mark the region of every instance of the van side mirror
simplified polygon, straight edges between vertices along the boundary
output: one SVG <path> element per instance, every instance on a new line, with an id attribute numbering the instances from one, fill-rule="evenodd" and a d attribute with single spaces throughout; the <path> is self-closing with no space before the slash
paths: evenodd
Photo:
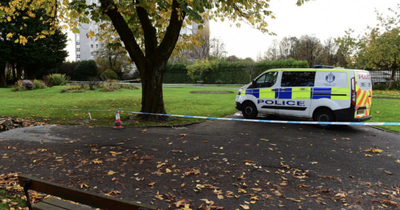
<path id="1" fill-rule="evenodd" d="M 252 80 L 251 85 L 250 87 L 253 88 L 257 87 L 256 86 L 256 81 L 254 80 Z"/>

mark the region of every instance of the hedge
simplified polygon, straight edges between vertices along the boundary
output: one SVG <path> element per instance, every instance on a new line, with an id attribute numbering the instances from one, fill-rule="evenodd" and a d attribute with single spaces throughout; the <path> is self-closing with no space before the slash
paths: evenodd
<path id="1" fill-rule="evenodd" d="M 251 62 L 246 62 L 240 61 L 236 62 L 220 61 L 207 61 L 197 62 L 193 65 L 187 66 L 184 64 L 167 64 L 166 71 L 164 74 L 164 83 L 194 83 L 200 80 L 207 84 L 247 84 L 258 75 L 267 70 L 275 68 L 308 68 L 309 66 L 307 61 L 299 61 L 292 59 L 286 60 L 271 61 Z M 205 71 L 203 66 L 200 65 L 207 65 L 207 69 Z"/>

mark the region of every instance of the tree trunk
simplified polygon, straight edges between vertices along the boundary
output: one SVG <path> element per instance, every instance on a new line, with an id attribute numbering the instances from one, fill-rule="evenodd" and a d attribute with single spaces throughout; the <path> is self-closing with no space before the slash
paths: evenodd
<path id="1" fill-rule="evenodd" d="M 7 84 L 5 70 L 6 64 L 1 64 L 0 67 L 0 87 L 7 87 Z"/>
<path id="2" fill-rule="evenodd" d="M 164 62 L 158 63 L 159 62 L 151 64 L 149 62 L 145 71 L 141 70 L 142 94 L 142 103 L 141 112 L 152 113 L 159 113 L 164 114 L 166 113 L 163 98 L 163 86 L 162 88 L 163 75 L 165 67 Z M 167 118 L 166 116 L 150 115 L 141 115 L 141 120 L 166 120 Z"/>
<path id="3" fill-rule="evenodd" d="M 13 79 L 13 83 L 16 83 L 18 80 L 16 76 L 16 72 L 15 63 L 13 63 L 12 66 L 12 71 Z"/>
<path id="4" fill-rule="evenodd" d="M 17 73 L 17 80 L 21 80 L 22 78 L 22 69 L 21 65 L 17 64 L 17 69 L 16 67 Z"/>
<path id="5" fill-rule="evenodd" d="M 160 44 L 159 42 L 156 28 L 152 24 L 153 22 L 145 8 L 138 6 L 136 8 L 138 19 L 142 27 L 143 31 L 145 50 L 142 50 L 128 24 L 117 8 L 113 0 L 100 0 L 103 10 L 110 18 L 133 62 L 134 61 L 139 70 L 142 81 L 142 112 L 164 114 L 166 113 L 164 105 L 163 97 L 162 82 L 166 64 L 173 51 L 178 40 L 186 13 L 181 10 L 180 7 L 188 5 L 179 3 L 180 1 L 176 0 L 172 0 L 170 21 L 165 34 Z M 148 120 L 166 119 L 166 116 L 150 115 L 141 115 L 141 119 Z"/>
<path id="6" fill-rule="evenodd" d="M 397 68 L 392 68 L 391 73 L 390 81 L 389 86 L 389 90 L 393 90 L 394 83 L 396 71 Z"/>

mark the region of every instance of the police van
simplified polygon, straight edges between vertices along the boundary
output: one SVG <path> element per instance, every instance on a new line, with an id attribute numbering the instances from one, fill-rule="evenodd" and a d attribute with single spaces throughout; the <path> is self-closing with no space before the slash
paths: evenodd
<path id="1" fill-rule="evenodd" d="M 371 77 L 368 71 L 358 70 L 327 68 L 310 68 L 308 69 L 272 69 L 266 71 L 254 79 L 251 83 L 240 88 L 236 97 L 236 108 L 243 113 L 244 117 L 250 119 L 256 118 L 258 113 L 265 114 L 280 115 L 297 117 L 311 119 L 315 121 L 322 121 L 331 122 L 335 121 L 348 122 L 359 122 L 371 119 L 372 91 Z"/>

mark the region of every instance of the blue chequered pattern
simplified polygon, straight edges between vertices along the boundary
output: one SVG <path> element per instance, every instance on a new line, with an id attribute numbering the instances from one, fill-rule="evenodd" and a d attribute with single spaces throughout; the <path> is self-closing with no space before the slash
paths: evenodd
<path id="1" fill-rule="evenodd" d="M 259 98 L 259 89 L 247 89 L 246 91 L 246 95 L 249 95 L 247 94 L 252 95 L 255 96 L 253 97 Z"/>
<path id="2" fill-rule="evenodd" d="M 319 99 L 324 98 L 331 99 L 331 88 L 312 88 L 311 91 L 311 99 Z"/>
<path id="3" fill-rule="evenodd" d="M 278 98 L 278 93 L 279 95 L 279 99 L 292 99 L 292 88 L 279 88 L 277 92 L 276 90 L 275 97 L 276 98 Z M 284 91 L 281 89 L 285 89 Z"/>

